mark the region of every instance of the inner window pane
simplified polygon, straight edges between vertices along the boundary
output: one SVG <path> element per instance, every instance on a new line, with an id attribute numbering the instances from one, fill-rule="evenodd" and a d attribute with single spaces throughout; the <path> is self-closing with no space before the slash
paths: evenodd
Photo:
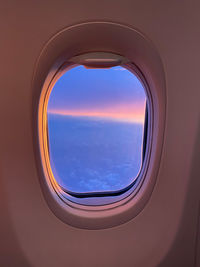
<path id="1" fill-rule="evenodd" d="M 83 193 L 115 191 L 123 189 L 132 183 L 137 177 L 142 166 L 143 135 L 145 118 L 146 98 L 145 89 L 137 77 L 127 69 L 120 66 L 107 69 L 88 69 L 82 66 L 77 66 L 65 72 L 57 81 L 52 90 L 49 98 L 47 110 L 49 153 L 50 162 L 53 174 L 58 184 L 68 191 L 79 193 Z"/>

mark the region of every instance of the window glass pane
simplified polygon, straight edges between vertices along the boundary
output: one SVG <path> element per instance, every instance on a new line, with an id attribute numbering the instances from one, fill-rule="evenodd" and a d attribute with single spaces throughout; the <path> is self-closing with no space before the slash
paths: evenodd
<path id="1" fill-rule="evenodd" d="M 120 66 L 107 69 L 87 69 L 82 66 L 78 66 L 67 71 L 58 79 L 51 92 L 48 103 L 47 113 L 48 129 L 49 151 L 50 162 L 53 174 L 58 184 L 67 190 L 78 193 L 97 192 L 103 192 L 120 190 L 131 184 L 137 177 L 142 165 L 143 134 L 144 126 L 146 102 L 146 94 L 143 86 L 137 77 L 128 70 Z"/>

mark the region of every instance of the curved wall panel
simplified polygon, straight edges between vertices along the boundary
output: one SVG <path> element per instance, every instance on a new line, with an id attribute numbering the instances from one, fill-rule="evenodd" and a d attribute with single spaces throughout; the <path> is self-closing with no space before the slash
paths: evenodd
<path id="1" fill-rule="evenodd" d="M 0 72 L 1 89 L 0 94 L 1 123 L 0 140 L 0 202 L 1 208 L 0 233 L 0 266 L 26 266 L 43 267 L 68 266 L 73 267 L 85 266 L 168 267 L 191 267 L 195 265 L 196 240 L 200 183 L 199 176 L 200 171 L 199 158 L 200 151 L 199 136 L 200 111 L 199 106 L 200 93 L 199 86 L 200 39 L 199 30 L 199 2 L 183 1 L 145 1 L 141 0 L 105 1 L 48 1 L 1 1 L 0 18 L 1 45 L 0 54 L 1 61 Z M 45 49 L 56 34 L 71 26 L 94 21 L 108 22 L 125 25 L 138 31 L 151 42 L 163 65 L 163 72 L 166 78 L 166 118 L 163 148 L 155 185 L 152 189 L 147 202 L 139 207 L 140 212 L 135 216 L 130 212 L 128 222 L 107 229 L 95 230 L 79 229 L 62 222 L 49 208 L 42 190 L 35 157 L 34 133 L 37 129 L 33 125 L 33 107 L 44 80 L 55 59 L 45 57 Z M 68 45 L 70 53 L 80 48 L 78 43 L 76 47 Z M 40 78 L 36 85 L 35 81 L 39 67 Z M 156 63 L 155 58 L 148 56 L 149 62 Z M 56 209 L 56 205 L 52 200 L 51 209 Z M 56 44 L 52 44 L 51 51 L 56 50 Z M 121 39 L 115 41 L 116 46 L 120 45 Z M 130 40 L 120 37 L 128 44 Z M 150 72 L 145 74 L 150 78 Z"/>

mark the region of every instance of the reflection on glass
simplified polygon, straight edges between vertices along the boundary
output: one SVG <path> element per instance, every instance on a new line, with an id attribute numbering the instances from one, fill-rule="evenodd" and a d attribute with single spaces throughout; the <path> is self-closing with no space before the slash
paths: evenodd
<path id="1" fill-rule="evenodd" d="M 120 190 L 131 184 L 137 176 L 141 168 L 142 160 L 143 135 L 145 114 L 146 98 L 145 91 L 141 83 L 135 75 L 123 67 L 115 67 L 108 69 L 87 69 L 82 66 L 78 66 L 69 70 L 58 80 L 53 88 L 49 99 L 47 112 L 49 143 L 49 154 L 51 167 L 55 178 L 59 185 L 65 189 L 76 193 L 95 192 L 103 192 Z"/>

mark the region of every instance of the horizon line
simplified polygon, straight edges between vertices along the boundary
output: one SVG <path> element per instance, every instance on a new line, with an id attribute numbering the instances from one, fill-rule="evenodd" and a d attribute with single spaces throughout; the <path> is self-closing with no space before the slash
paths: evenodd
<path id="1" fill-rule="evenodd" d="M 49 114 L 53 114 L 63 116 L 67 116 L 82 117 L 86 117 L 103 118 L 109 120 L 119 121 L 133 123 L 138 123 L 143 124 L 144 122 L 144 116 L 138 114 L 135 116 L 136 114 L 131 114 L 113 113 L 114 114 L 110 113 L 95 112 L 91 113 L 87 112 L 68 111 L 58 110 L 47 110 L 48 115 Z"/>

